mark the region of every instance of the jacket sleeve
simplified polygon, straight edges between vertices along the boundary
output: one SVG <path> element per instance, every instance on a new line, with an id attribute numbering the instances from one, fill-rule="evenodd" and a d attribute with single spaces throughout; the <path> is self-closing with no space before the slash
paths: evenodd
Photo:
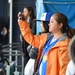
<path id="1" fill-rule="evenodd" d="M 67 45 L 63 47 L 64 46 L 60 47 L 60 53 L 59 51 L 60 55 L 59 57 L 60 69 L 60 73 L 59 71 L 60 74 L 58 75 L 65 75 L 66 73 L 66 69 L 70 59 L 69 60 L 68 51 L 68 43 Z"/>
<path id="2" fill-rule="evenodd" d="M 20 30 L 25 40 L 31 45 L 37 48 L 39 48 L 40 44 L 45 44 L 46 40 L 47 39 L 46 34 L 38 35 L 34 35 L 32 34 L 27 21 L 20 21 L 18 22 L 20 29 Z"/>

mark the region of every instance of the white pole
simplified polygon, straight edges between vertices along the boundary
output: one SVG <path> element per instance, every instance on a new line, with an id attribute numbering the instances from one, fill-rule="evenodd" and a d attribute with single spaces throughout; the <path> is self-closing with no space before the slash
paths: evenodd
<path id="1" fill-rule="evenodd" d="M 9 7 L 10 5 L 9 11 L 10 9 L 10 28 L 9 26 L 10 29 L 9 38 L 9 42 L 11 45 L 12 41 L 12 3 L 13 5 L 12 0 L 9 0 L 9 5 L 10 3 Z M 11 53 L 12 49 L 11 47 L 10 49 L 9 56 L 9 60 L 11 63 L 12 59 L 12 54 L 11 56 L 12 52 Z M 12 47 L 12 45 L 9 46 Z"/>

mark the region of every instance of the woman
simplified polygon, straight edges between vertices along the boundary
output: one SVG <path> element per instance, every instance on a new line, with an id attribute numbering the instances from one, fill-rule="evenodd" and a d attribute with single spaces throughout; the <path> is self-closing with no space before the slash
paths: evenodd
<path id="1" fill-rule="evenodd" d="M 24 75 L 33 75 L 34 71 L 34 67 L 35 61 L 37 57 L 38 52 L 38 48 L 36 48 L 33 46 L 29 45 L 27 48 L 27 50 L 29 54 L 30 58 L 26 65 Z M 40 27 L 42 32 L 39 32 L 39 36 L 40 35 L 43 33 L 48 33 L 49 31 L 49 25 L 48 27 L 50 16 L 51 18 L 51 14 L 49 13 L 44 13 L 41 15 L 47 14 L 45 16 L 41 16 L 41 18 L 39 21 L 41 22 Z M 46 19 L 41 19 L 44 18 L 45 17 L 48 16 Z M 37 21 L 38 21 L 38 20 L 37 19 Z"/>
<path id="2" fill-rule="evenodd" d="M 29 22 L 29 26 L 30 28 L 32 33 L 35 34 L 36 34 L 36 27 L 34 19 L 35 19 L 34 12 L 33 8 L 29 6 L 30 7 L 25 7 L 21 16 L 24 16 L 22 18 L 26 17 L 27 19 L 28 24 Z M 29 59 L 29 54 L 28 56 L 27 48 L 29 44 L 26 42 L 22 36 L 20 36 L 20 40 L 22 41 L 22 48 L 24 56 L 24 65 L 26 65 Z M 21 12 L 20 11 L 20 13 L 21 13 Z"/>
<path id="3" fill-rule="evenodd" d="M 21 14 L 18 14 L 18 23 L 20 27 L 21 32 L 25 40 L 30 44 L 37 48 L 39 48 L 38 55 L 38 62 L 39 60 L 37 69 L 39 74 L 40 75 L 65 75 L 67 65 L 69 61 L 68 52 L 68 46 L 70 39 L 73 35 L 74 34 L 72 34 L 70 29 L 71 29 L 68 24 L 68 20 L 66 16 L 63 14 L 58 12 L 54 14 L 53 14 L 50 19 L 49 28 L 49 32 L 50 32 L 53 34 L 48 37 L 50 38 L 47 38 L 47 34 L 43 34 L 39 36 L 35 35 L 32 34 L 29 27 L 27 22 L 26 20 L 24 21 L 20 20 L 20 16 L 19 15 Z"/>

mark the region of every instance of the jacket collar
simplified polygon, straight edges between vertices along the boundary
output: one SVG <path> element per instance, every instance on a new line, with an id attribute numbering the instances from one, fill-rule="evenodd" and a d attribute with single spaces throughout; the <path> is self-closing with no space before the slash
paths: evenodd
<path id="1" fill-rule="evenodd" d="M 65 32 L 59 39 L 57 43 L 56 43 L 54 47 L 53 45 L 53 48 L 56 47 L 68 45 L 70 40 Z M 49 39 L 52 35 L 50 32 L 47 36 L 47 40 L 49 40 Z"/>

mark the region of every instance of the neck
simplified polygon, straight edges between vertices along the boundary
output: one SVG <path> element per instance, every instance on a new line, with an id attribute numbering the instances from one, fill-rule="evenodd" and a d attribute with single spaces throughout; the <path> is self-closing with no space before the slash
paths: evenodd
<path id="1" fill-rule="evenodd" d="M 27 16 L 27 18 L 30 18 L 30 16 Z"/>
<path id="2" fill-rule="evenodd" d="M 54 34 L 52 35 L 54 35 L 54 39 L 56 39 L 62 36 L 63 34 L 59 32 Z"/>

